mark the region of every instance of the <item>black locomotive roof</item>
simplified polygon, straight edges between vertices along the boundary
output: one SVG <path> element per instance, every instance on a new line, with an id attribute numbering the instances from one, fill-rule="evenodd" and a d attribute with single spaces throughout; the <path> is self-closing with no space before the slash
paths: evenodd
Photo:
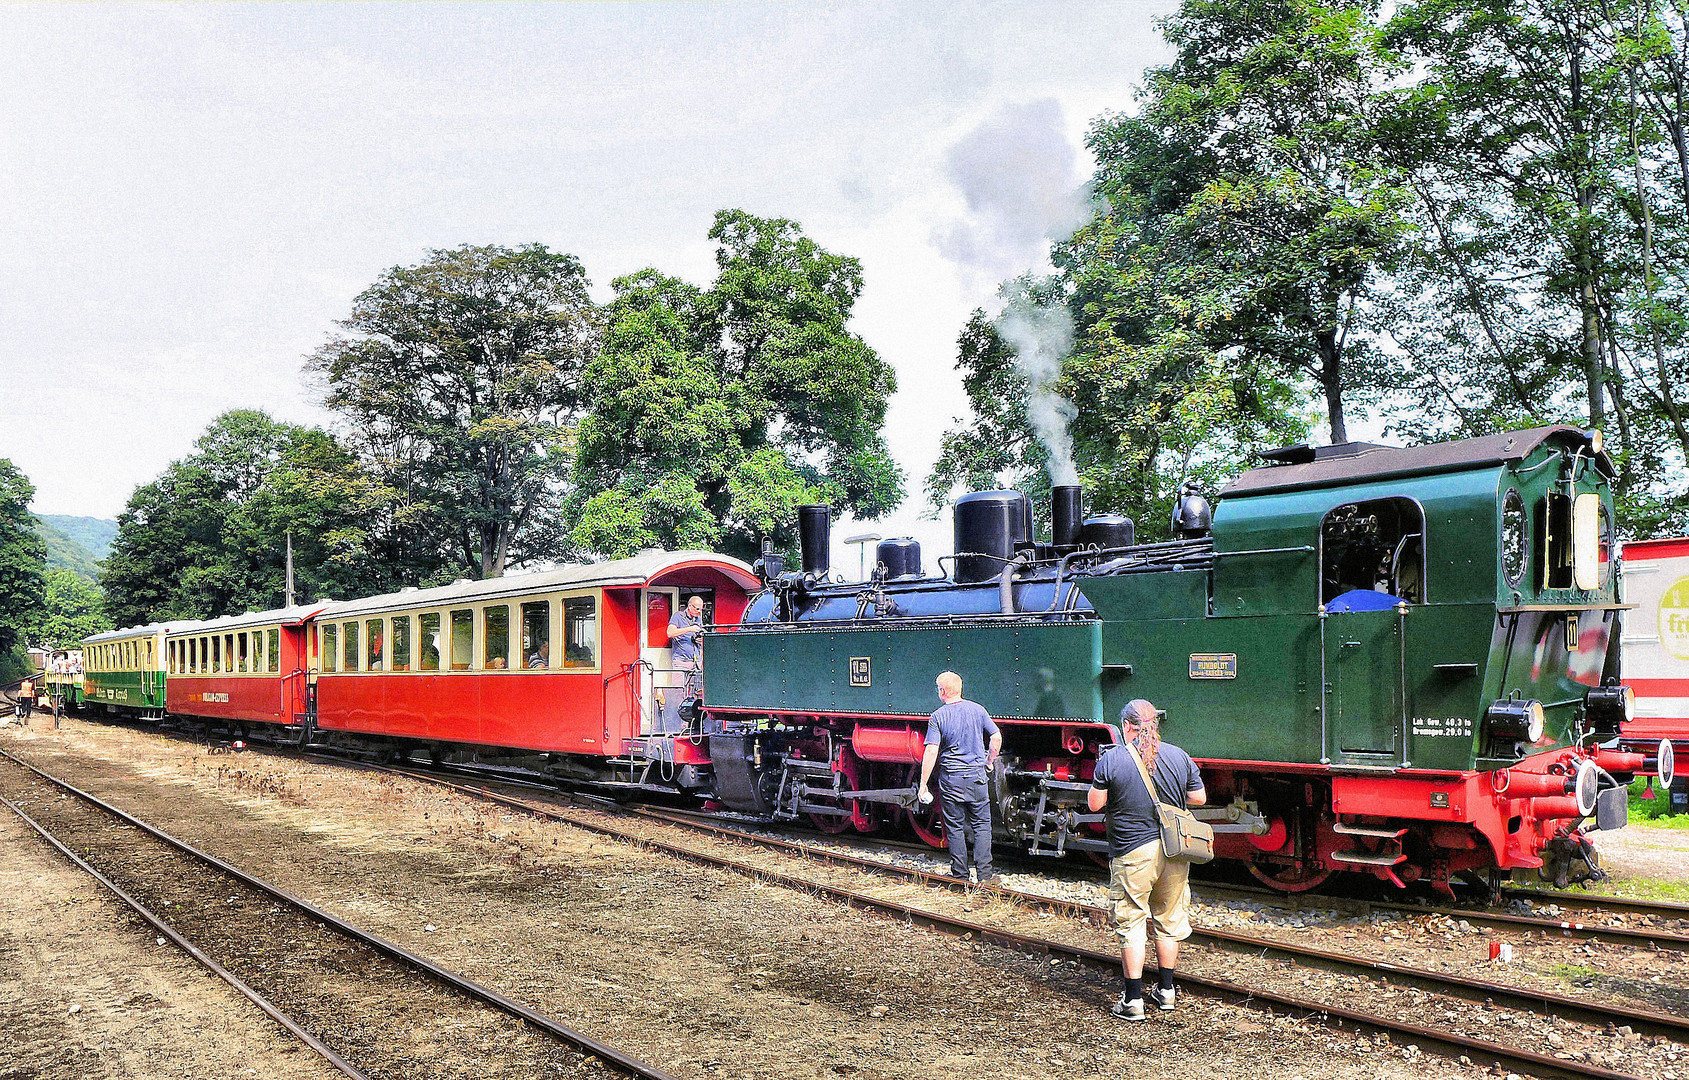
<path id="1" fill-rule="evenodd" d="M 1263 466 L 1241 474 L 1219 494 L 1222 498 L 1310 488 L 1397 476 L 1443 472 L 1523 460 L 1548 440 L 1563 434 L 1583 441 L 1584 432 L 1568 425 L 1553 425 L 1474 438 L 1405 448 L 1355 442 L 1308 450 L 1296 447 L 1269 455 L 1292 463 Z"/>

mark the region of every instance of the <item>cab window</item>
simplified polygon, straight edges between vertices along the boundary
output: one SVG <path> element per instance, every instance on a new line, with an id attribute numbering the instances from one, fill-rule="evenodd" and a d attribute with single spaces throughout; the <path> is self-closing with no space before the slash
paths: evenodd
<path id="1" fill-rule="evenodd" d="M 1537 549 L 1538 564 L 1541 569 L 1538 584 L 1540 589 L 1570 589 L 1573 584 L 1572 500 L 1562 493 L 1552 491 L 1538 504 L 1536 517 Z"/>
<path id="2" fill-rule="evenodd" d="M 1328 512 L 1322 522 L 1320 535 L 1321 603 L 1328 605 L 1346 596 L 1343 604 L 1351 610 L 1377 610 L 1404 601 L 1414 604 L 1425 603 L 1425 524 L 1422 510 L 1415 501 L 1398 497 L 1345 504 Z"/>

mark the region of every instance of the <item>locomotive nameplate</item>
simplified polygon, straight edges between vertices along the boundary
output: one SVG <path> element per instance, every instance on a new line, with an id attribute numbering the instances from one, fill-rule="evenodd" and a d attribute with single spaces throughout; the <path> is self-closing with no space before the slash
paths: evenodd
<path id="1" fill-rule="evenodd" d="M 1235 679 L 1237 675 L 1237 654 L 1199 653 L 1189 655 L 1189 678 L 1194 679 Z"/>
<path id="2" fill-rule="evenodd" d="M 872 685 L 871 674 L 871 664 L 870 657 L 850 657 L 849 662 L 849 685 L 856 687 L 868 687 Z"/>

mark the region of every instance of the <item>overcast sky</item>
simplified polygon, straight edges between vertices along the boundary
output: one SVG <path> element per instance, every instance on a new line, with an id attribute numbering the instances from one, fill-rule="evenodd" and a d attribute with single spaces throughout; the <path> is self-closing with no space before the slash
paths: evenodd
<path id="1" fill-rule="evenodd" d="M 581 256 L 601 299 L 611 278 L 651 264 L 704 285 L 712 277 L 711 215 L 724 206 L 795 219 L 827 248 L 862 259 L 867 283 L 853 326 L 899 373 L 887 436 L 916 493 L 946 425 L 966 407 L 953 366 L 955 336 L 971 308 L 994 303 L 996 283 L 1044 259 L 1044 235 L 1072 215 L 1067 198 L 1090 171 L 1080 140 L 1093 116 L 1129 106 L 1145 66 L 1166 59 L 1152 21 L 1174 3 L 372 5 L 0 5 L 0 374 L 0 449 L 37 484 L 36 512 L 116 517 L 135 486 L 156 477 L 224 409 L 255 406 L 292 421 L 326 423 L 300 365 L 381 271 L 456 244 L 540 242 Z M 916 521 L 913 503 L 875 531 L 917 533 L 947 552 L 948 529 Z"/>

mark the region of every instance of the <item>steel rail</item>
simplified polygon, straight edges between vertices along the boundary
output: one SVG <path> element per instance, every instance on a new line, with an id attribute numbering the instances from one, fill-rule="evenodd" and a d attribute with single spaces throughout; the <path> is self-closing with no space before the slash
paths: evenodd
<path id="1" fill-rule="evenodd" d="M 677 1078 L 612 1046 L 565 1025 L 486 986 L 440 966 L 391 941 L 357 927 L 315 905 L 195 847 L 0 748 L 0 755 L 70 794 L 117 817 L 129 825 L 321 921 L 341 933 L 428 974 L 462 992 L 517 1017 L 577 1048 L 646 1080 L 673 1080 Z"/>
<path id="2" fill-rule="evenodd" d="M 186 939 L 168 923 L 82 858 L 12 801 L 0 795 L 0 802 L 75 865 L 93 878 L 155 929 L 254 1004 L 273 1020 L 298 1038 L 340 1072 L 354 1080 L 368 1080 L 367 1076 L 309 1033 L 265 997 Z"/>
<path id="3" fill-rule="evenodd" d="M 1412 915 L 1439 915 L 1502 928 L 1524 930 L 1539 930 L 1545 933 L 1580 937 L 1626 944 L 1669 944 L 1677 948 L 1689 950 L 1689 934 L 1674 931 L 1598 924 L 1533 916 L 1516 915 L 1473 908 L 1436 906 L 1284 893 L 1214 882 L 1193 883 L 1193 888 L 1215 893 L 1268 897 L 1271 903 L 1298 908 L 1342 906 L 1397 911 Z"/>
<path id="4" fill-rule="evenodd" d="M 1647 1009 L 1611 1006 L 1545 990 L 1534 990 L 1308 946 L 1216 929 L 1193 928 L 1193 937 L 1240 950 L 1263 951 L 1342 968 L 1357 968 L 1467 997 L 1509 1001 L 1515 1007 L 1564 1016 L 1575 1016 L 1597 1024 L 1622 1023 L 1689 1042 L 1689 1018 Z M 1079 918 L 1098 926 L 1105 925 L 1109 912 L 1100 906 L 1050 897 L 997 885 L 970 885 L 947 874 L 894 864 L 748 831 L 649 808 L 612 806 L 601 808 L 605 812 L 639 817 L 687 828 L 735 842 L 749 842 L 802 857 L 878 873 L 887 873 L 943 888 L 995 895 L 1023 906 Z M 533 813 L 550 813 L 549 809 L 483 789 L 477 790 L 412 770 L 381 767 L 384 771 L 437 784 Z"/>
<path id="5" fill-rule="evenodd" d="M 1545 889 L 1504 887 L 1500 895 L 1505 898 L 1514 898 L 1555 903 L 1560 905 L 1584 909 L 1635 913 L 1670 919 L 1689 920 L 1689 903 L 1641 899 L 1602 893 L 1572 893 Z"/>
<path id="6" fill-rule="evenodd" d="M 723 869 L 797 891 L 842 902 L 847 906 L 874 910 L 945 933 L 974 936 L 1000 946 L 1056 955 L 1111 973 L 1120 970 L 1120 955 L 1017 932 L 837 885 L 804 878 L 646 836 L 489 791 L 480 791 L 400 769 L 387 769 L 397 774 L 436 783 L 588 831 L 717 869 Z M 1367 1028 L 1407 1036 L 1423 1042 L 1526 1067 L 1534 1072 L 1612 1080 L 1640 1080 L 1633 1075 L 1385 1016 L 1184 971 L 1175 972 L 1176 981 L 1243 1004 L 1276 1006 L 1322 1022 L 1334 1018 Z"/>

